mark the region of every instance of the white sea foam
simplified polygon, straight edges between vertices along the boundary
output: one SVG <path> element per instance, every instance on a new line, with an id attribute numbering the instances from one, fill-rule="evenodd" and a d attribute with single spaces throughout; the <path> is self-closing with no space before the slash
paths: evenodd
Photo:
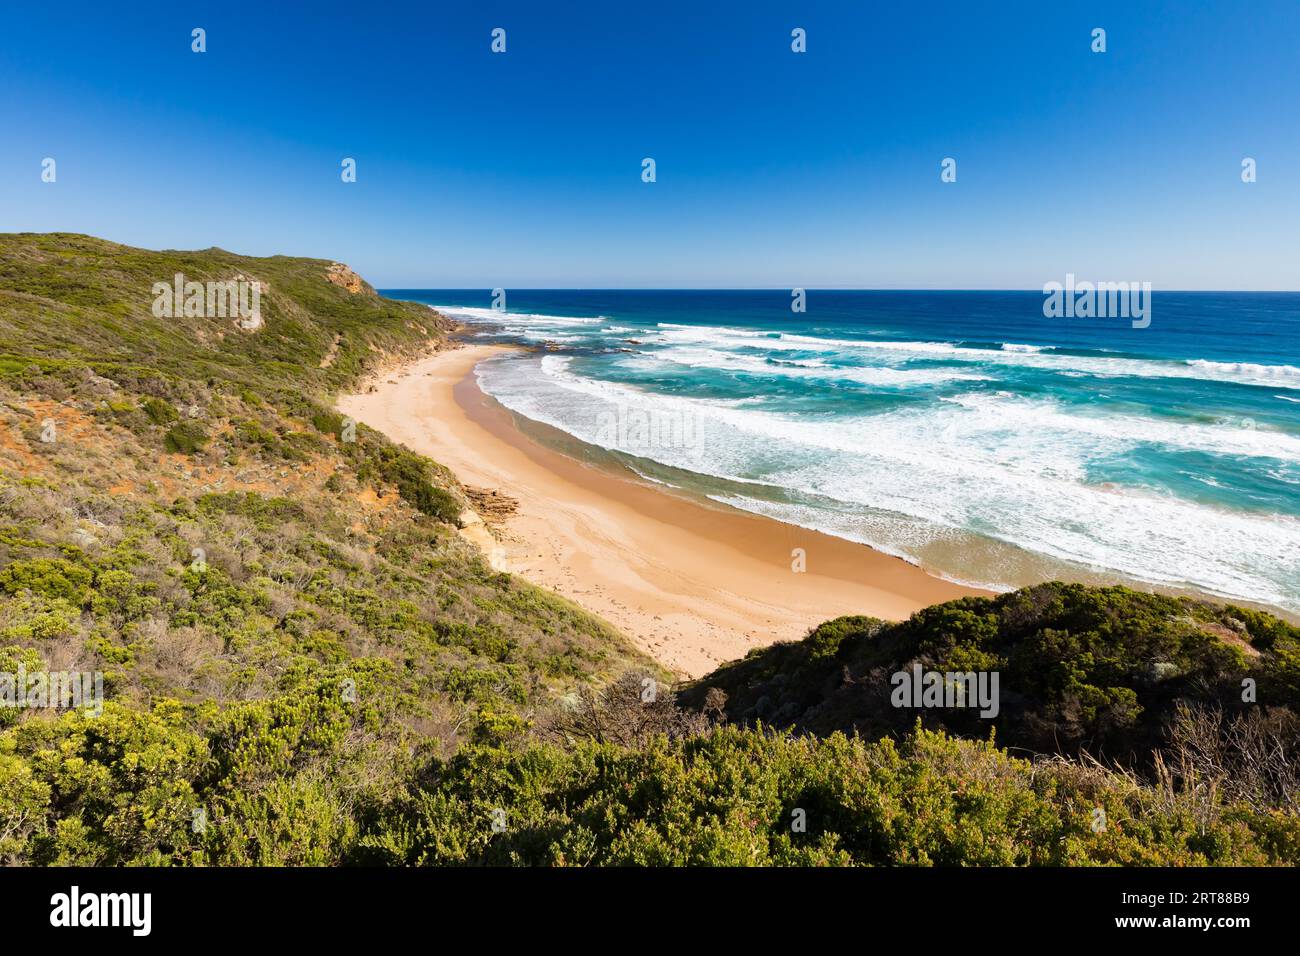
<path id="1" fill-rule="evenodd" d="M 1125 450 L 1139 444 L 1151 444 L 1223 455 L 1235 455 L 1300 462 L 1300 437 L 1272 429 L 1243 427 L 1239 421 L 1228 420 L 1215 424 L 1201 424 L 1152 418 L 1111 414 L 1100 416 L 1071 411 L 1056 401 L 1015 398 L 1005 394 L 972 393 L 939 399 L 960 406 L 975 414 L 970 421 L 977 427 L 988 429 L 1001 428 L 1011 432 L 1031 431 L 1082 434 L 1117 447 L 1112 450 Z"/>
<path id="2" fill-rule="evenodd" d="M 436 305 L 430 307 L 451 317 L 473 322 L 504 323 L 556 326 L 581 326 L 597 324 L 608 321 L 605 316 L 591 317 L 579 317 L 517 312 L 477 307 Z"/>
<path id="3" fill-rule="evenodd" d="M 1300 388 L 1300 368 L 1287 365 L 1272 365 L 1242 362 L 1238 363 L 1219 362 L 1200 359 L 1186 360 L 1186 366 L 1214 377 L 1222 377 L 1224 381 L 1236 379 L 1262 384 L 1276 383 L 1279 387 L 1290 388 Z"/>
<path id="4" fill-rule="evenodd" d="M 890 367 L 834 366 L 819 360 L 773 360 L 716 349 L 679 347 L 640 353 L 623 359 L 619 363 L 630 368 L 642 368 L 669 363 L 690 367 L 761 375 L 831 381 L 853 381 L 870 386 L 893 388 L 937 385 L 955 381 L 986 381 L 988 377 L 974 372 L 957 369 L 898 369 Z"/>
<path id="5" fill-rule="evenodd" d="M 689 343 L 712 345 L 723 350 L 741 348 L 780 352 L 789 351 L 838 352 L 853 350 L 877 354 L 893 365 L 920 356 L 975 364 L 982 363 L 1007 364 L 1075 375 L 1084 374 L 1102 377 L 1182 378 L 1300 390 L 1300 367 L 1241 362 L 1220 362 L 1202 359 L 1158 360 L 1102 356 L 1065 355 L 1043 346 L 1004 342 L 998 349 L 972 348 L 949 342 L 898 341 L 832 338 L 792 333 L 767 332 L 739 327 L 658 323 L 656 329 L 640 333 L 630 326 L 610 325 L 597 331 L 613 335 L 635 334 L 667 345 Z M 429 307 L 464 321 L 528 327 L 516 333 L 535 341 L 543 329 L 598 325 L 608 321 L 606 316 L 584 317 L 504 311 L 480 307 L 440 305 Z M 872 381 L 869 376 L 863 380 L 868 384 L 889 384 L 881 378 Z"/>
<path id="6" fill-rule="evenodd" d="M 1158 360 L 1102 356 L 1074 356 L 1056 352 L 971 348 L 945 342 L 893 341 L 829 338 L 788 333 L 767 334 L 753 330 L 710 326 L 694 326 L 660 323 L 659 338 L 667 343 L 697 342 L 724 348 L 745 348 L 778 351 L 840 352 L 853 350 L 893 357 L 896 362 L 920 356 L 972 363 L 990 363 L 1065 372 L 1072 371 L 1102 377 L 1180 378 L 1243 384 L 1286 389 L 1300 389 L 1300 368 L 1288 365 L 1267 365 L 1255 363 L 1227 363 L 1204 360 Z"/>
<path id="7" fill-rule="evenodd" d="M 553 341 L 560 342 L 574 342 L 581 341 L 583 336 L 549 329 L 531 329 L 514 326 L 504 328 L 498 333 L 505 337 L 521 338 L 535 342 Z"/>

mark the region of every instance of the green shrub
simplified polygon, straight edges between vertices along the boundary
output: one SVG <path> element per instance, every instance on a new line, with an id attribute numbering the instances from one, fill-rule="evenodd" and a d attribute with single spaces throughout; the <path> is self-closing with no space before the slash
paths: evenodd
<path id="1" fill-rule="evenodd" d="M 698 709 L 711 686 L 726 693 L 728 716 L 737 721 L 765 720 L 821 735 L 838 730 L 873 736 L 907 733 L 917 711 L 890 705 L 889 675 L 917 666 L 942 672 L 998 672 L 1002 704 L 995 720 L 983 722 L 970 707 L 922 711 L 926 724 L 963 736 L 977 736 L 994 727 L 1002 743 L 1039 753 L 1103 752 L 1111 758 L 1142 766 L 1160 746 L 1179 700 L 1194 699 L 1233 710 L 1240 708 L 1242 679 L 1253 678 L 1270 705 L 1300 710 L 1300 631 L 1274 617 L 1188 599 L 1147 594 L 1121 587 L 1100 588 L 1052 582 L 990 598 L 968 598 L 929 607 L 896 624 L 849 616 L 821 624 L 804 641 L 770 646 L 723 667 L 686 690 L 681 700 Z M 1251 636 L 1257 654 L 1249 654 L 1220 637 L 1224 632 Z"/>
<path id="2" fill-rule="evenodd" d="M 427 459 L 400 446 L 384 445 L 377 449 L 375 456 L 379 473 L 384 480 L 396 486 L 400 496 L 418 511 L 446 523 L 458 526 L 461 507 L 455 497 L 430 482 L 430 465 Z"/>
<path id="3" fill-rule="evenodd" d="M 195 422 L 182 422 L 170 428 L 164 438 L 164 445 L 167 451 L 172 453 L 193 454 L 202 449 L 206 444 L 208 440 L 205 430 L 201 425 Z"/>
<path id="4" fill-rule="evenodd" d="M 31 560 L 17 561 L 0 571 L 0 591 L 11 594 L 29 591 L 36 595 L 54 599 L 62 599 L 76 605 L 82 604 L 88 596 L 93 579 L 93 573 L 88 569 L 65 559 L 36 558 Z"/>
<path id="5" fill-rule="evenodd" d="M 154 397 L 147 397 L 140 406 L 153 424 L 162 425 L 171 423 L 179 420 L 179 415 L 175 408 L 167 401 Z"/>
<path id="6" fill-rule="evenodd" d="M 385 820 L 362 843 L 394 855 L 384 862 L 424 865 L 914 865 L 987 866 L 1104 863 L 1177 865 L 1288 864 L 1295 862 L 1300 821 L 1235 809 L 1207 821 L 1188 802 L 1167 806 L 1163 797 L 1104 774 L 1084 776 L 1069 766 L 1037 768 L 986 743 L 963 741 L 924 731 L 871 744 L 837 735 L 824 739 L 790 737 L 728 727 L 703 737 L 653 743 L 641 750 L 585 742 L 569 750 L 537 744 L 518 749 L 472 745 L 425 771 L 432 785 L 414 793 L 399 816 Z M 1109 826 L 1094 832 L 1092 810 L 1099 805 L 1106 809 Z"/>

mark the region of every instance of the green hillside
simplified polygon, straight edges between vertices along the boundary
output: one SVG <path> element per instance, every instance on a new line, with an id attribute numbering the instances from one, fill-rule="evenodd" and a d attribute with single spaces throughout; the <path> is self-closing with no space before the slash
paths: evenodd
<path id="1" fill-rule="evenodd" d="M 0 706 L 0 864 L 867 864 L 1300 863 L 1295 781 L 1285 777 L 1296 687 L 1296 631 L 1268 616 L 1110 591 L 1056 587 L 930 609 L 903 625 L 845 618 L 819 627 L 807 641 L 762 651 L 675 695 L 644 690 L 667 676 L 608 625 L 560 598 L 492 568 L 457 532 L 466 495 L 442 467 L 336 415 L 332 397 L 370 372 L 445 344 L 450 325 L 427 308 L 383 299 L 351 272 L 325 260 L 243 257 L 222 251 L 148 252 L 78 235 L 0 235 L 0 673 L 103 672 L 103 713 Z M 1008 695 L 991 742 L 988 724 L 953 715 L 879 713 L 869 681 L 912 661 L 1005 669 Z M 182 273 L 191 280 L 261 282 L 262 324 L 250 329 L 227 317 L 155 317 L 153 285 Z M 1209 711 L 1244 674 L 1258 677 L 1260 707 Z M 1101 750 L 1134 756 L 1131 772 L 1052 755 Z M 1005 736 L 1044 757 L 1000 749 Z"/>
<path id="2" fill-rule="evenodd" d="M 195 252 L 142 250 L 74 234 L 0 234 L 0 357 L 10 369 L 21 360 L 50 370 L 82 364 L 90 367 L 189 380 L 219 379 L 255 390 L 286 388 L 323 394 L 350 382 L 379 359 L 406 354 L 444 333 L 447 324 L 426 307 L 382 298 L 364 281 L 356 294 L 327 280 L 331 262 L 279 256 L 262 258 L 240 256 L 217 249 Z M 156 318 L 152 313 L 154 283 L 173 283 L 175 274 L 200 282 L 231 280 L 241 276 L 267 284 L 260 301 L 266 328 L 253 334 L 240 331 L 234 322 L 197 317 Z"/>
<path id="3" fill-rule="evenodd" d="M 741 722 L 763 722 L 821 736 L 838 730 L 870 737 L 906 732 L 918 717 L 928 726 L 963 736 L 984 736 L 994 729 L 1000 744 L 1033 753 L 1092 753 L 1129 765 L 1144 765 L 1166 741 L 1180 704 L 1211 705 L 1233 717 L 1261 710 L 1300 712 L 1300 629 L 1262 612 L 1136 592 L 1122 587 L 1098 588 L 1052 583 L 989 599 L 969 598 L 929 608 L 896 625 L 858 616 L 824 622 L 806 640 L 753 650 L 744 660 L 726 665 L 682 693 L 683 701 L 700 707 L 710 687 L 726 692 L 728 718 Z M 891 675 L 915 667 L 942 672 L 997 671 L 1000 679 L 1001 712 L 988 720 L 973 708 L 901 709 L 891 703 Z M 1242 701 L 1249 687 L 1253 702 Z"/>

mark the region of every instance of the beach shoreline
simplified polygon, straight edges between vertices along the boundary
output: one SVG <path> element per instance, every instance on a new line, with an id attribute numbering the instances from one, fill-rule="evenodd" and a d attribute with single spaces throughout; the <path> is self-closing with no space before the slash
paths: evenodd
<path id="1" fill-rule="evenodd" d="M 514 512 L 491 517 L 491 526 L 472 519 L 464 534 L 485 550 L 493 564 L 567 598 L 610 622 L 652 658 L 683 677 L 698 677 L 763 645 L 802 638 L 815 625 L 843 614 L 864 614 L 898 621 L 924 606 L 985 592 L 941 579 L 908 562 L 850 541 L 701 500 L 571 458 L 536 441 L 517 427 L 513 414 L 479 389 L 473 370 L 479 363 L 510 350 L 506 346 L 461 344 L 388 371 L 337 402 L 338 410 L 449 468 L 464 486 L 496 492 L 516 501 Z"/>

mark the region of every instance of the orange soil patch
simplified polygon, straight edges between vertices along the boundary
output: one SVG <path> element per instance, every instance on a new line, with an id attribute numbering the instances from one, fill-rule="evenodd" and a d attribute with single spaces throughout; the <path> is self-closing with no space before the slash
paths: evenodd
<path id="1" fill-rule="evenodd" d="M 1211 634 L 1229 645 L 1239 648 L 1249 657 L 1257 658 L 1261 656 L 1261 652 L 1235 631 L 1225 626 L 1216 623 L 1200 624 L 1201 630 Z"/>

